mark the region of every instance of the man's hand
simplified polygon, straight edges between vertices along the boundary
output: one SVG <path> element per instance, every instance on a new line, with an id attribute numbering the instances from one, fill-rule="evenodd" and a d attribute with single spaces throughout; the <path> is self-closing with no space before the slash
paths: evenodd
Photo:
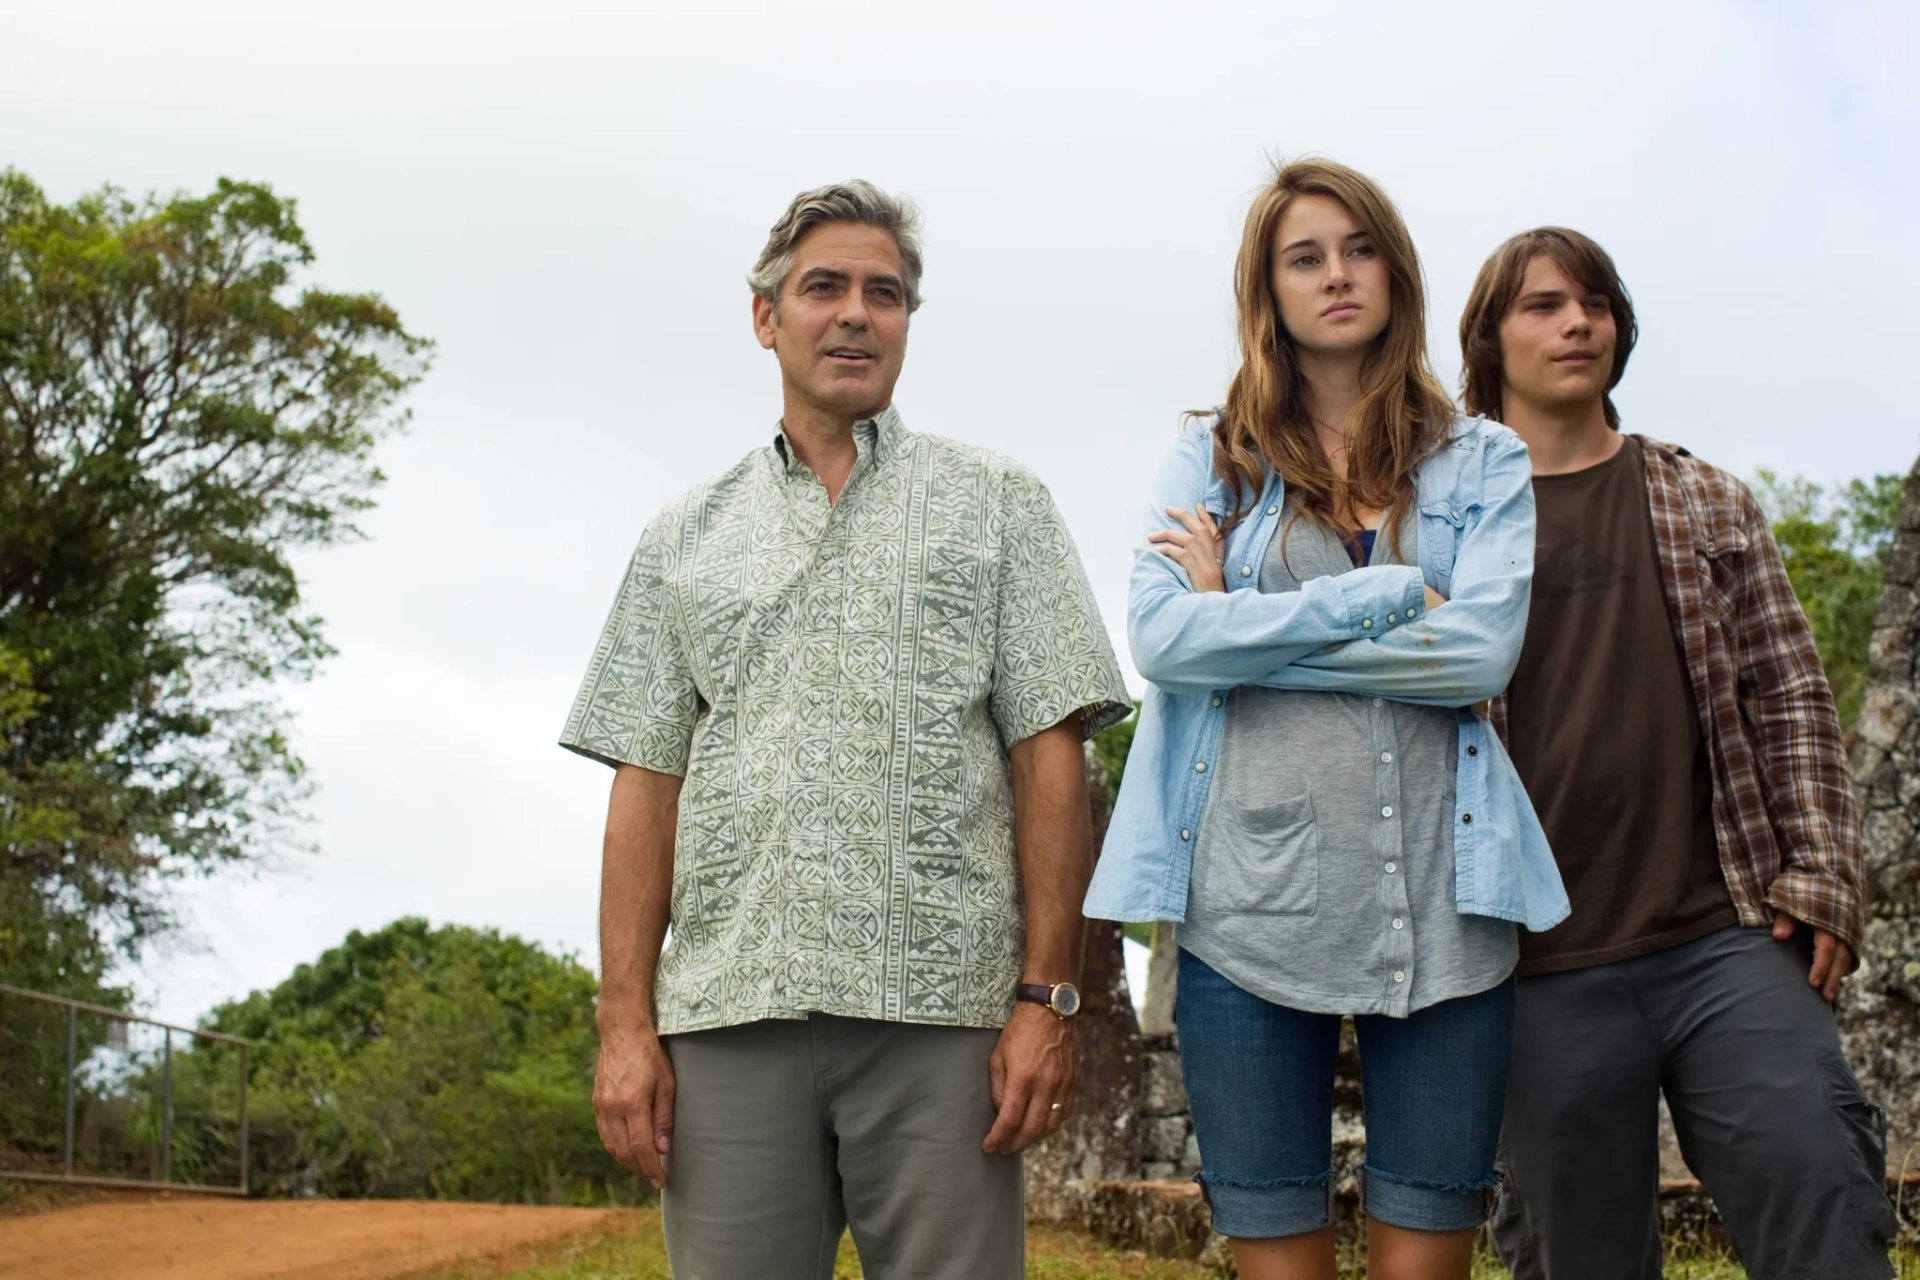
<path id="1" fill-rule="evenodd" d="M 1210 512 L 1198 505 L 1194 511 L 1169 507 L 1165 512 L 1178 521 L 1181 527 L 1162 530 L 1149 535 L 1149 541 L 1163 554 L 1185 568 L 1194 592 L 1226 591 L 1223 568 L 1224 539 Z"/>
<path id="2" fill-rule="evenodd" d="M 671 1149 L 675 1080 L 672 1067 L 655 1031 L 650 1028 L 602 1035 L 593 1098 L 597 1127 L 606 1150 L 624 1167 L 647 1178 L 657 1190 L 666 1186 L 667 1174 L 663 1157 Z"/>
<path id="3" fill-rule="evenodd" d="M 1063 1123 L 1074 1107 L 1079 1071 L 1077 1036 L 1071 1019 L 1061 1019 L 1040 1005 L 1025 1001 L 1017 1003 L 990 1060 L 992 1095 L 999 1112 L 982 1146 L 987 1153 L 1008 1154 L 1020 1152 L 1053 1132 Z"/>
<path id="4" fill-rule="evenodd" d="M 1809 976 L 1810 985 L 1820 990 L 1830 1004 L 1836 999 L 1844 979 L 1854 968 L 1855 958 L 1849 946 L 1827 930 L 1813 925 L 1814 953 Z M 1776 912 L 1772 931 L 1774 939 L 1783 941 L 1792 937 L 1799 922 L 1783 912 Z"/>

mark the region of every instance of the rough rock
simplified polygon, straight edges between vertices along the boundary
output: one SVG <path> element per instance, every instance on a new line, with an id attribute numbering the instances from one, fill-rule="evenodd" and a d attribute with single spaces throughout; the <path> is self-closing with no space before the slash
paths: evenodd
<path id="1" fill-rule="evenodd" d="M 1081 1077 L 1075 1111 L 1058 1132 L 1029 1150 L 1024 1166 L 1029 1213 L 1040 1221 L 1052 1221 L 1065 1212 L 1064 1187 L 1076 1181 L 1139 1178 L 1144 1160 L 1141 1125 L 1148 1045 L 1139 1034 L 1125 973 L 1120 925 L 1104 921 L 1088 921 L 1083 932 L 1080 984 L 1084 1006 L 1076 1021 L 1081 1053 Z M 1112 802 L 1105 774 L 1089 747 L 1087 755 L 1096 844 L 1103 837 Z M 1178 1160 L 1178 1146 L 1167 1160 Z"/>
<path id="2" fill-rule="evenodd" d="M 1143 1089 L 1143 1114 L 1150 1116 L 1186 1115 L 1188 1111 L 1188 1103 L 1177 1049 L 1170 1047 L 1149 1053 L 1144 1057 L 1145 1077 Z"/>
<path id="3" fill-rule="evenodd" d="M 1863 941 L 1860 969 L 1847 983 L 1837 1010 L 1844 1046 L 1869 1095 L 1888 1112 L 1890 1135 L 1889 1164 L 1894 1172 L 1920 1167 L 1920 839 L 1920 686 L 1915 665 L 1920 656 L 1920 463 L 1908 478 L 1871 646 L 1871 668 L 1851 760 L 1863 817 L 1863 852 L 1871 885 L 1870 918 Z"/>

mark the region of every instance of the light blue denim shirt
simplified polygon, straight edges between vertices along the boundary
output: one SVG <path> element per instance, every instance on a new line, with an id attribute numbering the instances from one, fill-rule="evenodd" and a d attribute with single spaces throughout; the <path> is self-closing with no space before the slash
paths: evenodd
<path id="1" fill-rule="evenodd" d="M 1136 668 L 1150 682 L 1113 817 L 1084 908 L 1089 917 L 1128 921 L 1183 920 L 1193 855 L 1223 726 L 1226 693 L 1240 685 L 1354 693 L 1410 703 L 1459 708 L 1456 810 L 1453 832 L 1458 910 L 1548 930 L 1571 911 L 1544 833 L 1507 753 L 1485 722 L 1466 708 L 1503 691 L 1519 659 L 1529 602 L 1535 538 L 1534 502 L 1527 448 L 1510 429 L 1482 418 L 1461 419 L 1416 477 L 1418 565 L 1377 565 L 1309 581 L 1297 592 L 1263 593 L 1256 589 L 1259 566 L 1282 521 L 1282 481 L 1271 471 L 1259 499 L 1227 537 L 1224 592 L 1194 592 L 1184 570 L 1145 540 L 1171 523 L 1164 509 L 1203 504 L 1218 517 L 1234 505 L 1212 465 L 1211 418 L 1186 423 L 1156 477 L 1130 581 L 1127 633 Z M 1428 616 L 1422 585 L 1430 585 L 1449 602 Z"/>

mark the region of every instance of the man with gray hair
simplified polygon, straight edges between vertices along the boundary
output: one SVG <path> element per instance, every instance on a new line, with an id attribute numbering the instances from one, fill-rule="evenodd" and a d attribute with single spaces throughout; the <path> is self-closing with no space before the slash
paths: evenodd
<path id="1" fill-rule="evenodd" d="M 677 1280 L 829 1280 L 842 1231 L 850 1225 L 867 1276 L 1016 1280 L 1025 1265 L 1020 1150 L 1056 1129 L 1071 1110 L 1077 1077 L 1075 965 L 1092 845 L 1082 741 L 1131 709 L 1082 565 L 1046 488 L 1024 467 L 980 448 L 908 431 L 891 402 L 919 292 L 921 253 L 913 207 L 862 181 L 801 193 L 777 223 L 750 277 L 754 331 L 782 369 L 783 415 L 770 444 L 668 504 L 642 535 L 562 736 L 563 746 L 616 767 L 604 844 L 596 1117 L 607 1149 L 661 1189 L 669 1259 Z"/>

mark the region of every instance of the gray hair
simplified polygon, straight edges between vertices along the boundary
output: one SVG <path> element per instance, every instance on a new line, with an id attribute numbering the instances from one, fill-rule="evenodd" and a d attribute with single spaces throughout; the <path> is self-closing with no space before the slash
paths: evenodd
<path id="1" fill-rule="evenodd" d="M 801 192 L 772 227 L 766 245 L 747 278 L 752 292 L 767 301 L 777 313 L 781 288 L 793 265 L 793 250 L 801 238 L 812 228 L 828 223 L 847 222 L 881 227 L 892 235 L 899 251 L 909 314 L 922 302 L 919 290 L 922 266 L 919 211 L 909 199 L 891 194 L 866 181 L 856 179 Z"/>

